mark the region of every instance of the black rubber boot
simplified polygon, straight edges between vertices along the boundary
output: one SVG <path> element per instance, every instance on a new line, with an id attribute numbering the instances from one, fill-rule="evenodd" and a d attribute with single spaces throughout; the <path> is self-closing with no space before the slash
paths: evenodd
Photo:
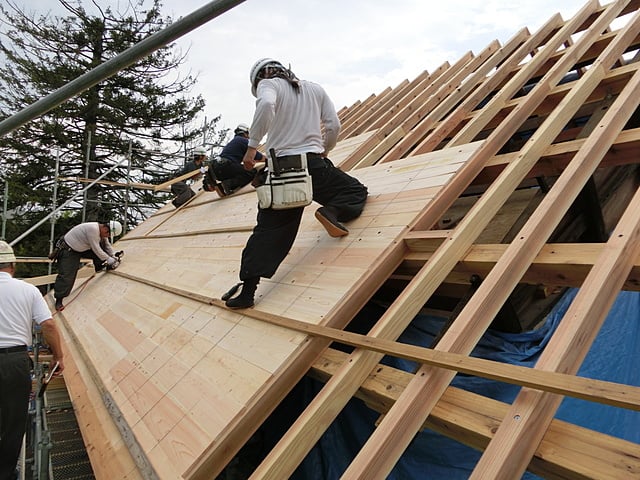
<path id="1" fill-rule="evenodd" d="M 62 299 L 57 299 L 56 297 L 55 303 L 55 307 L 56 311 L 60 311 L 64 310 L 64 307 Z"/>
<path id="2" fill-rule="evenodd" d="M 235 309 L 248 308 L 254 306 L 254 296 L 260 279 L 258 276 L 244 281 L 242 285 L 242 292 L 237 296 L 226 300 L 225 304 L 228 308 Z"/>

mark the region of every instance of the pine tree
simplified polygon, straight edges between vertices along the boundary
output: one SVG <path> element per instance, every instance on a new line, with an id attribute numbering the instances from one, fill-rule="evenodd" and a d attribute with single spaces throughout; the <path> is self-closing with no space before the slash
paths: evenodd
<path id="1" fill-rule="evenodd" d="M 59 159 L 59 178 L 97 178 L 118 162 L 123 162 L 104 178 L 111 181 L 149 183 L 157 176 L 166 176 L 171 167 L 170 157 L 176 169 L 182 163 L 187 149 L 203 142 L 204 136 L 212 143 L 223 141 L 226 132 L 216 132 L 218 117 L 209 122 L 206 129 L 196 126 L 196 117 L 204 111 L 204 101 L 200 96 L 192 97 L 188 93 L 197 80 L 192 75 L 180 76 L 176 70 L 186 59 L 174 45 L 168 45 L 0 139 L 0 182 L 9 184 L 8 210 L 15 214 L 8 221 L 7 238 L 13 238 L 52 210 L 55 163 Z M 58 0 L 66 16 L 26 13 L 9 1 L 0 7 L 4 32 L 0 32 L 0 50 L 6 59 L 0 66 L 0 117 L 6 118 L 168 25 L 173 20 L 162 16 L 160 0 L 153 0 L 150 7 L 144 8 L 145 0 L 130 3 L 124 12 L 99 7 L 99 1 L 93 1 L 89 13 L 79 1 Z M 166 201 L 166 196 L 148 190 L 130 189 L 101 184 L 92 187 L 86 194 L 85 207 L 86 221 L 116 218 L 133 226 Z M 58 205 L 87 185 L 74 181 L 58 181 Z M 80 195 L 63 215 L 66 224 L 79 223 L 84 198 Z M 40 255 L 47 253 L 48 246 L 38 248 Z M 160 155 L 159 150 L 169 151 L 170 155 Z M 127 212 L 122 211 L 126 202 Z"/>

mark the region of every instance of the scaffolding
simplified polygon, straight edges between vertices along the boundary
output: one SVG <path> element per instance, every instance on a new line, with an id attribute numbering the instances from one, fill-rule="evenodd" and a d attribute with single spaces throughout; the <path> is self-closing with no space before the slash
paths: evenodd
<path id="1" fill-rule="evenodd" d="M 209 3 L 143 40 L 120 54 L 89 71 L 18 112 L 0 122 L 0 137 L 29 122 L 100 82 L 137 62 L 160 48 L 165 46 L 245 1 L 243 0 L 217 0 Z M 91 179 L 89 185 L 73 196 L 21 235 L 8 243 L 13 246 L 77 198 L 79 194 L 86 195 L 86 191 L 101 180 L 124 161 L 131 161 L 131 149 L 127 158 L 117 163 L 96 179 Z M 8 184 L 5 184 L 4 206 L 2 220 L 2 239 L 6 234 Z M 156 187 L 166 188 L 180 179 L 175 179 Z"/>

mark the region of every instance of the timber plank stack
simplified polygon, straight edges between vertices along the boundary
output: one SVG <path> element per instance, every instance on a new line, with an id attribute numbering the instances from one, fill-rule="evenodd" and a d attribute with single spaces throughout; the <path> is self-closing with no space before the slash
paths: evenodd
<path id="1" fill-rule="evenodd" d="M 327 383 L 255 471 L 253 478 L 287 479 L 351 397 L 361 398 L 385 415 L 344 474 L 344 478 L 385 478 L 417 432 L 427 425 L 484 451 L 471 478 L 519 478 L 526 469 L 549 478 L 640 478 L 640 446 L 552 419 L 564 395 L 581 395 L 597 386 L 575 376 L 618 291 L 636 289 L 640 251 L 640 202 L 636 164 L 640 150 L 640 124 L 634 115 L 640 103 L 640 62 L 636 62 L 640 37 L 640 1 L 589 2 L 568 21 L 555 15 L 535 32 L 522 29 L 503 45 L 495 41 L 478 54 L 469 53 L 339 111 L 344 130 L 330 158 L 369 186 L 369 200 L 362 216 L 349 224 L 350 236 L 338 239 L 328 237 L 308 206 L 293 248 L 273 278 L 261 280 L 254 309 L 230 312 L 218 298 L 237 281 L 241 251 L 255 223 L 256 195 L 251 187 L 224 199 L 202 190 L 181 209 L 165 206 L 117 243 L 127 254 L 119 270 L 80 278 L 59 318 L 73 359 L 65 375 L 97 478 L 214 479 L 302 377 L 309 372 Z M 538 383 L 525 383 L 512 406 L 449 387 L 457 371 L 426 360 L 414 375 L 379 366 L 387 342 L 394 342 L 428 302 L 443 291 L 468 286 L 472 274 L 485 279 L 458 311 L 433 351 L 458 355 L 460 369 L 476 369 L 467 357 L 516 288 L 526 284 L 549 288 L 576 286 L 582 288 L 530 377 Z M 363 307 L 384 288 L 394 292 L 385 312 L 348 356 L 327 348 Z M 608 197 L 588 217 L 600 216 L 610 236 L 582 244 L 592 225 L 567 214 L 592 184 Z M 640 386 L 602 384 L 591 400 L 640 410 Z M 551 389 L 562 373 L 573 376 L 562 393 Z M 373 373 L 390 375 L 386 389 L 377 387 Z"/>

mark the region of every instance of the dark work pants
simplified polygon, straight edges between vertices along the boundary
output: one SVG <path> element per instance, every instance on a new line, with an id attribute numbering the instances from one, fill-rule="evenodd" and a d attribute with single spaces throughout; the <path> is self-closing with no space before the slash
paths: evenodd
<path id="1" fill-rule="evenodd" d="M 216 161 L 212 163 L 210 168 L 212 169 L 218 181 L 223 182 L 225 187 L 229 191 L 235 190 L 248 184 L 252 181 L 255 175 L 255 170 L 247 170 L 239 163 L 235 162 L 232 160 L 222 158 L 220 161 Z"/>
<path id="2" fill-rule="evenodd" d="M 22 445 L 22 441 L 26 428 L 28 409 L 29 395 L 31 391 L 30 360 L 27 352 L 18 352 L 16 353 L 0 353 L 0 480 L 14 480 L 16 465 Z"/>
<path id="3" fill-rule="evenodd" d="M 178 182 L 171 185 L 171 191 L 176 197 L 172 202 L 175 207 L 179 207 L 185 203 L 194 196 L 195 196 L 195 192 L 184 182 Z"/>
<path id="4" fill-rule="evenodd" d="M 80 264 L 81 258 L 89 258 L 93 260 L 95 272 L 100 271 L 103 267 L 103 261 L 91 250 L 83 252 L 78 252 L 68 249 L 64 249 L 60 251 L 57 261 L 57 267 L 58 273 L 54 284 L 55 298 L 61 300 L 69 295 L 74 285 Z"/>
<path id="5" fill-rule="evenodd" d="M 282 210 L 258 209 L 257 224 L 242 253 L 240 276 L 241 281 L 256 277 L 271 278 L 290 250 L 296 237 L 303 213 L 304 207 Z M 354 178 L 335 167 L 328 158 L 313 157 L 308 160 L 308 167 L 312 180 L 314 200 L 332 211 L 340 222 L 347 222 L 356 218 L 362 213 L 368 194 L 367 187 Z"/>

